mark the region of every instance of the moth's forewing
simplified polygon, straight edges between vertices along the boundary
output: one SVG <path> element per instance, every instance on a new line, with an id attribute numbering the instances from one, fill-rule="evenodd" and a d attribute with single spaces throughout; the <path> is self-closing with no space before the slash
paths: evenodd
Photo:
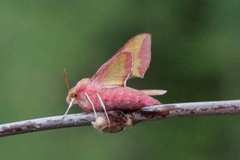
<path id="1" fill-rule="evenodd" d="M 98 83 L 102 85 L 109 86 L 125 86 L 126 81 L 129 77 L 131 73 L 132 70 L 133 60 L 132 54 L 128 52 L 122 52 L 118 54 L 117 54 L 114 56 L 108 61 L 103 65 L 101 66 L 97 72 L 97 73 L 89 80 L 94 83 Z"/>
<path id="2" fill-rule="evenodd" d="M 151 35 L 147 33 L 144 33 L 137 35 L 129 40 L 118 52 L 118 53 L 123 52 L 129 52 L 133 54 L 133 68 L 132 72 L 131 77 L 138 77 L 143 78 L 145 73 L 149 66 L 151 59 Z"/>

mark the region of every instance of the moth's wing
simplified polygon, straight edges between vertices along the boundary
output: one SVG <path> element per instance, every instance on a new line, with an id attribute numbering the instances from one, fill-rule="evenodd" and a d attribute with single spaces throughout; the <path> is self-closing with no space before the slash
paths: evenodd
<path id="1" fill-rule="evenodd" d="M 144 93 L 149 95 L 152 96 L 162 95 L 166 93 L 168 91 L 164 90 L 139 90 L 143 92 L 144 92 Z"/>
<path id="2" fill-rule="evenodd" d="M 151 35 L 147 33 L 144 33 L 137 35 L 129 40 L 118 52 L 117 54 L 121 54 L 121 52 L 129 52 L 133 54 L 133 68 L 130 77 L 138 77 L 143 78 L 145 73 L 149 66 L 151 59 Z"/>
<path id="3" fill-rule="evenodd" d="M 132 72 L 133 64 L 133 57 L 131 53 L 127 52 L 119 52 L 119 53 L 115 55 L 108 61 L 99 68 L 97 72 L 90 80 L 92 82 L 97 83 L 108 86 L 125 86 L 126 84 L 126 82 Z"/>

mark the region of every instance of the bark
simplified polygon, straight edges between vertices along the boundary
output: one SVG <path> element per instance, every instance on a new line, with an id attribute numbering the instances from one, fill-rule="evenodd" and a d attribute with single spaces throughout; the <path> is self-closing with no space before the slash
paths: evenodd
<path id="1" fill-rule="evenodd" d="M 194 116 L 220 115 L 229 115 L 240 114 L 240 100 L 234 100 L 230 101 L 225 101 L 203 102 L 184 103 L 166 104 L 145 107 L 140 110 L 134 111 L 123 111 L 119 110 L 113 111 L 108 111 L 108 116 L 110 120 L 110 125 L 108 122 L 104 113 L 100 112 L 97 113 L 97 120 L 93 113 L 82 113 L 76 114 L 66 115 L 63 120 L 63 116 L 57 116 L 35 119 L 16 122 L 4 124 L 0 125 L 0 137 L 20 134 L 53 129 L 72 127 L 83 126 L 88 126 L 92 125 L 101 132 L 106 132 L 113 133 L 117 132 L 141 122 L 152 120 L 159 120 L 169 118 L 187 117 Z"/>

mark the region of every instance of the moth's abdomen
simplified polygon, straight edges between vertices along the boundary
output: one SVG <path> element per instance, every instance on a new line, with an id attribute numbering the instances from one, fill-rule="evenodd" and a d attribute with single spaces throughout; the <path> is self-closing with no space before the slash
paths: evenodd
<path id="1" fill-rule="evenodd" d="M 107 110 L 118 110 L 116 109 L 125 110 L 135 110 L 140 109 L 146 106 L 148 106 L 160 104 L 160 102 L 159 101 L 140 91 L 127 87 L 117 87 L 115 88 L 107 88 L 101 89 L 100 93 L 99 93 L 105 106 Z M 98 110 L 102 110 L 102 108 L 103 107 L 99 106 L 95 108 Z"/>

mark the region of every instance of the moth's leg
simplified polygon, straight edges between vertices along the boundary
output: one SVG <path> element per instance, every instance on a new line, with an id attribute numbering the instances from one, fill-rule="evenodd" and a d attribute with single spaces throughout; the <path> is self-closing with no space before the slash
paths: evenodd
<path id="1" fill-rule="evenodd" d="M 97 119 L 97 115 L 96 112 L 95 107 L 92 101 L 86 92 L 84 92 L 85 95 L 87 99 L 91 105 L 95 116 L 95 121 Z"/>
<path id="2" fill-rule="evenodd" d="M 61 124 L 63 120 L 72 106 L 73 102 L 75 99 L 74 97 L 69 104 L 68 108 L 67 109 L 60 122 L 60 124 Z"/>
<path id="3" fill-rule="evenodd" d="M 96 94 L 102 106 L 106 116 L 109 126 L 110 126 L 110 121 L 107 113 L 106 108 L 99 94 L 97 92 Z"/>

